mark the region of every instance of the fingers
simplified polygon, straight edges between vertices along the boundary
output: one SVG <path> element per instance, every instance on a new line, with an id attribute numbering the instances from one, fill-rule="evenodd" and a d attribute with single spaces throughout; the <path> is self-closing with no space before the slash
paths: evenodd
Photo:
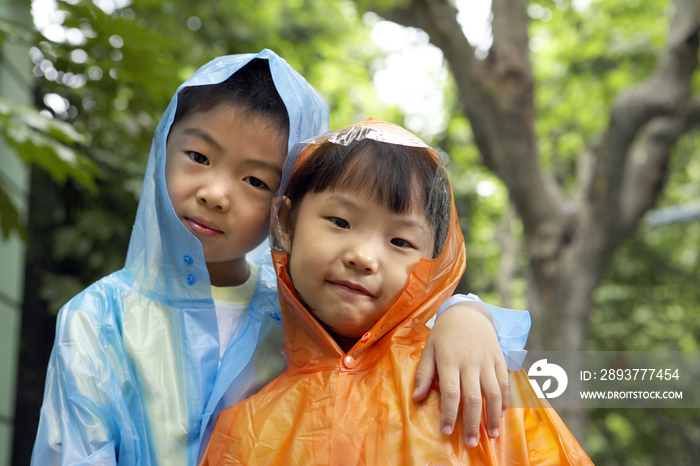
<path id="1" fill-rule="evenodd" d="M 448 435 L 452 434 L 458 414 L 461 394 L 460 385 L 460 375 L 459 368 L 455 366 L 442 365 L 438 367 L 440 390 L 441 413 L 440 420 L 440 429 L 443 434 Z"/>
<path id="2" fill-rule="evenodd" d="M 494 438 L 499 436 L 499 431 L 502 411 L 503 407 L 502 402 L 502 392 L 496 372 L 492 370 L 482 374 L 481 387 L 484 396 L 486 400 L 486 426 L 489 437 Z"/>
<path id="3" fill-rule="evenodd" d="M 497 362 L 482 368 L 468 369 L 449 364 L 442 364 L 438 363 L 437 370 L 440 375 L 439 379 L 441 399 L 441 408 L 440 429 L 443 434 L 448 435 L 452 434 L 462 401 L 462 411 L 464 430 L 464 442 L 469 449 L 477 446 L 480 439 L 480 425 L 484 402 L 486 406 L 486 427 L 489 437 L 495 438 L 500 435 L 501 419 L 508 405 L 508 383 L 507 372 L 504 362 Z M 428 384 L 426 388 L 426 394 L 432 378 L 426 378 Z M 435 364 L 430 366 L 434 375 Z"/>
<path id="4" fill-rule="evenodd" d="M 436 375 L 436 369 L 434 355 L 434 347 L 431 345 L 426 345 L 420 359 L 414 379 L 414 386 L 413 401 L 421 401 L 426 397 L 432 384 L 432 382 Z"/>
<path id="5" fill-rule="evenodd" d="M 476 447 L 479 441 L 479 429 L 482 411 L 482 399 L 481 388 L 479 382 L 479 378 L 477 374 L 471 374 L 467 372 L 462 378 L 463 411 L 464 439 L 465 444 L 468 448 L 472 448 Z"/>
<path id="6" fill-rule="evenodd" d="M 464 443 L 469 448 L 477 447 L 480 440 L 480 424 L 483 413 L 485 433 L 489 437 L 499 437 L 501 420 L 508 405 L 508 373 L 492 322 L 470 307 L 451 312 L 456 305 L 444 312 L 431 331 L 416 374 L 413 400 L 420 401 L 426 397 L 434 379 L 439 376 L 440 401 L 441 405 L 440 430 L 445 435 L 451 435 L 454 431 L 460 408 L 464 430 Z"/>
<path id="7" fill-rule="evenodd" d="M 509 401 L 509 378 L 505 360 L 499 358 L 496 362 L 496 373 L 501 393 L 502 406 L 501 417 L 505 416 L 505 413 L 508 407 Z"/>

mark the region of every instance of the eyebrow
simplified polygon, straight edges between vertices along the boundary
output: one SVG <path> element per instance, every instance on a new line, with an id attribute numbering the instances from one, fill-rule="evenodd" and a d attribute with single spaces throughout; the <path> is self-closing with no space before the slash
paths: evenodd
<path id="1" fill-rule="evenodd" d="M 332 202 L 336 202 L 360 212 L 361 208 L 351 200 L 341 194 L 334 194 L 330 196 L 329 195 L 328 200 Z M 408 218 L 401 218 L 395 221 L 399 226 L 404 227 L 413 228 L 422 230 L 424 226 L 423 222 L 419 222 Z"/>
<path id="2" fill-rule="evenodd" d="M 196 136 L 204 140 L 211 145 L 216 149 L 223 152 L 223 147 L 208 133 L 198 128 L 187 128 L 183 130 L 183 134 Z"/>
<path id="3" fill-rule="evenodd" d="M 355 210 L 360 210 L 359 206 L 350 199 L 340 194 L 333 194 L 328 197 L 328 201 L 338 203 Z"/>
<path id="4" fill-rule="evenodd" d="M 423 222 L 419 222 L 414 220 L 404 219 L 403 219 L 396 222 L 405 227 L 418 229 L 423 230 L 424 226 Z"/>
<path id="5" fill-rule="evenodd" d="M 263 160 L 247 158 L 242 161 L 242 163 L 250 165 L 264 169 L 273 172 L 281 177 L 282 172 L 282 168 L 276 165 Z"/>

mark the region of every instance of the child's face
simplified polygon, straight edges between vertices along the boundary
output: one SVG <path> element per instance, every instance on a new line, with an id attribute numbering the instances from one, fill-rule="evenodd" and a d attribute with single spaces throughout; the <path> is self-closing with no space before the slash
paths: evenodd
<path id="1" fill-rule="evenodd" d="M 245 254 L 262 242 L 268 234 L 271 203 L 279 186 L 287 141 L 283 131 L 257 117 L 240 116 L 241 110 L 221 105 L 208 111 L 195 113 L 176 123 L 172 128 L 167 142 L 166 181 L 168 192 L 178 218 L 201 242 L 213 283 L 235 285 L 247 279 L 247 268 L 242 268 L 246 276 L 236 277 L 231 275 L 231 270 L 238 270 L 245 262 Z M 214 277 L 217 272 L 223 277 Z"/>
<path id="2" fill-rule="evenodd" d="M 289 259 L 289 271 L 294 287 L 307 308 L 330 330 L 343 337 L 358 338 L 370 329 L 386 312 L 399 296 L 406 284 L 409 276 L 422 257 L 429 257 L 431 246 L 424 244 L 427 237 L 423 220 L 423 211 L 418 209 L 406 214 L 397 214 L 386 207 L 368 199 L 367 193 L 325 191 L 320 193 L 308 193 L 302 201 L 297 214 Z"/>

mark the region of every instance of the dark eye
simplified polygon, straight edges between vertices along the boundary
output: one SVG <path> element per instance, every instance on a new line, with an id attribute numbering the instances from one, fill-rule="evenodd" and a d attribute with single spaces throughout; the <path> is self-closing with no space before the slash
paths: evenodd
<path id="1" fill-rule="evenodd" d="M 262 189 L 268 188 L 268 187 L 265 182 L 257 178 L 250 176 L 245 178 L 245 182 L 246 180 L 251 186 Z"/>
<path id="2" fill-rule="evenodd" d="M 410 242 L 400 238 L 395 238 L 390 241 L 390 243 L 400 248 L 413 248 L 413 246 Z"/>
<path id="3" fill-rule="evenodd" d="M 200 164 L 208 164 L 208 160 L 207 157 L 197 152 L 193 151 L 188 151 L 187 153 L 189 156 L 195 163 Z"/>
<path id="4" fill-rule="evenodd" d="M 348 222 L 346 220 L 339 218 L 335 217 L 331 217 L 330 219 L 332 223 L 333 223 L 340 228 L 346 229 L 350 226 Z"/>

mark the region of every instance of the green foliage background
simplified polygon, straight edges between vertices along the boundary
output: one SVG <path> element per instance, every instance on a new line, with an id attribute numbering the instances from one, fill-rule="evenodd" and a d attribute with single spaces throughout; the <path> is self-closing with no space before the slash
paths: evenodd
<path id="1" fill-rule="evenodd" d="M 89 0 L 58 1 L 65 28 L 80 30 L 85 40 L 78 43 L 54 43 L 35 30 L 29 36 L 7 24 L 0 31 L 7 40 L 32 42 L 37 108 L 25 108 L 0 99 L 0 129 L 26 162 L 40 165 L 59 184 L 60 201 L 54 210 L 50 253 L 55 266 L 44 272 L 38 289 L 48 311 L 55 314 L 63 303 L 95 279 L 122 267 L 153 130 L 178 85 L 200 66 L 218 55 L 273 49 L 303 75 L 319 91 L 331 109 L 331 128 L 340 127 L 371 115 L 401 124 L 404 118 L 399 109 L 379 103 L 370 74 L 382 66 L 382 52 L 370 40 L 372 15 L 364 16 L 355 2 L 323 0 L 185 1 L 140 0 L 115 9 L 101 9 Z M 536 82 L 537 128 L 543 165 L 554 174 L 564 192 L 572 196 L 578 156 L 600 136 L 607 122 L 609 109 L 620 91 L 643 79 L 650 71 L 668 32 L 671 2 L 664 0 L 596 0 L 580 12 L 566 0 L 532 0 L 529 5 L 532 58 Z M 655 227 L 646 223 L 619 249 L 603 284 L 599 287 L 591 323 L 590 350 L 670 350 L 697 351 L 700 338 L 700 221 Z M 422 135 L 449 155 L 449 163 L 468 249 L 468 270 L 460 290 L 475 292 L 492 304 L 502 302 L 495 286 L 501 252 L 495 231 L 503 228 L 509 198 L 498 180 L 480 164 L 467 121 L 456 106 L 455 87 L 449 80 L 445 86 L 447 125 L 439 135 Z M 607 410 L 592 411 L 587 450 L 597 465 L 700 464 L 700 413 L 696 410 Z M 700 196 L 700 163 L 697 135 L 691 132 L 676 146 L 669 170 L 669 179 L 659 207 L 699 202 Z M 510 287 L 513 308 L 526 308 L 527 257 L 521 252 L 518 271 Z M 51 120 L 37 114 L 39 109 L 52 110 L 43 104 L 43 96 L 52 92 L 67 100 L 69 109 Z M 19 225 L 0 189 L 0 211 L 5 235 Z M 485 198 L 476 194 L 476 185 L 484 180 L 496 184 L 495 194 Z M 516 219 L 505 228 L 518 239 L 521 228 Z"/>

